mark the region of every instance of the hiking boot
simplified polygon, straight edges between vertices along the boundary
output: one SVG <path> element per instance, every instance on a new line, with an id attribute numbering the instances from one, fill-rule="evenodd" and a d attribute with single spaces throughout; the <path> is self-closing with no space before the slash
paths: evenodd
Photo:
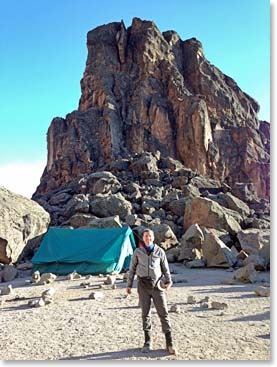
<path id="1" fill-rule="evenodd" d="M 166 348 L 169 354 L 176 355 L 177 355 L 177 350 L 173 345 L 172 336 L 170 331 L 166 333 L 165 332 L 166 344 Z"/>
<path id="2" fill-rule="evenodd" d="M 143 346 L 141 350 L 142 353 L 148 353 L 150 352 L 152 348 L 151 337 L 150 331 L 144 331 L 145 337 L 145 341 Z"/>
<path id="3" fill-rule="evenodd" d="M 151 345 L 145 344 L 144 345 L 141 350 L 142 353 L 149 353 L 150 352 L 152 348 L 151 349 Z"/>
<path id="4" fill-rule="evenodd" d="M 169 354 L 173 355 L 177 355 L 177 349 L 173 346 L 167 346 L 167 350 Z"/>

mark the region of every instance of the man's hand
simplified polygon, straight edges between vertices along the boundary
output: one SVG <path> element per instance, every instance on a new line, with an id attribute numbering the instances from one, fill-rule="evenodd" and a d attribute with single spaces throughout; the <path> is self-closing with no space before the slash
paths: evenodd
<path id="1" fill-rule="evenodd" d="M 132 287 L 127 287 L 126 290 L 127 295 L 130 295 L 132 291 L 131 288 Z"/>
<path id="2" fill-rule="evenodd" d="M 171 282 L 165 283 L 164 284 L 165 289 L 167 289 L 168 290 L 172 285 L 173 284 L 172 281 Z"/>

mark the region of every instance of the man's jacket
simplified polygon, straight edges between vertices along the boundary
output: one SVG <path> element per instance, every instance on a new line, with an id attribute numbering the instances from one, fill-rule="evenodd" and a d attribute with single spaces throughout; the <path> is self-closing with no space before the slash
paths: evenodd
<path id="1" fill-rule="evenodd" d="M 153 251 L 148 254 L 147 251 L 140 247 L 135 249 L 133 254 L 131 263 L 129 271 L 129 275 L 127 285 L 127 287 L 132 287 L 135 274 L 139 277 L 150 277 L 155 284 L 164 274 L 165 279 L 165 283 L 171 282 L 171 277 L 170 273 L 167 259 L 164 250 L 155 244 Z"/>

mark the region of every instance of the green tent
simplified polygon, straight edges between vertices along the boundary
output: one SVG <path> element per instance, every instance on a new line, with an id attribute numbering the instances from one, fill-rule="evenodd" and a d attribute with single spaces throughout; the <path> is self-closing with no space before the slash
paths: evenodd
<path id="1" fill-rule="evenodd" d="M 44 236 L 39 248 L 32 259 L 32 271 L 38 271 L 41 273 L 49 272 L 60 275 L 65 275 L 75 271 L 80 274 L 90 274 L 109 273 L 113 271 L 121 271 L 128 268 L 130 264 L 131 257 L 136 246 L 132 231 L 129 227 L 112 228 L 102 229 L 74 229 L 50 227 Z"/>

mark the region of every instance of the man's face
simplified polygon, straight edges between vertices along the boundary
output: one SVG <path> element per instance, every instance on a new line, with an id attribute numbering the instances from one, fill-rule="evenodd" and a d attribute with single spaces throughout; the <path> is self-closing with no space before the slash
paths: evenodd
<path id="1" fill-rule="evenodd" d="M 154 240 L 154 234 L 151 232 L 145 232 L 143 235 L 143 240 L 146 246 L 151 246 Z"/>

